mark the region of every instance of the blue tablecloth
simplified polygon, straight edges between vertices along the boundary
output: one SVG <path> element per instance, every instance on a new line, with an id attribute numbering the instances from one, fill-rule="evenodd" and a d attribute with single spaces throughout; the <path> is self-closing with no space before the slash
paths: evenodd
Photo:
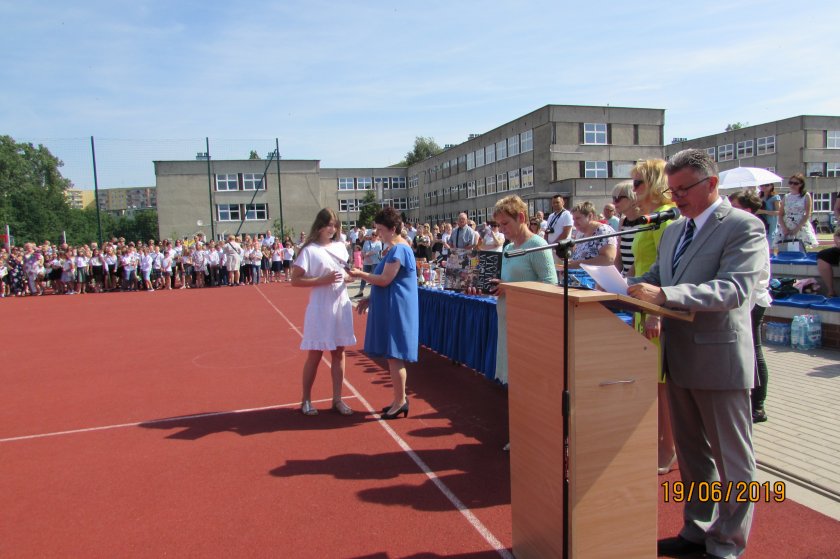
<path id="1" fill-rule="evenodd" d="M 420 288 L 419 293 L 420 321 L 420 344 L 455 361 L 462 363 L 482 373 L 490 380 L 495 380 L 497 329 L 496 298 L 490 297 L 469 296 L 453 292 Z"/>

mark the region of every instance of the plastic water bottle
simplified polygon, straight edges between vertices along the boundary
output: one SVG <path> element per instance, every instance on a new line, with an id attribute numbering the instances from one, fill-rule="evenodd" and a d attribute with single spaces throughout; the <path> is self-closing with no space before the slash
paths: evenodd
<path id="1" fill-rule="evenodd" d="M 821 319 L 819 315 L 809 315 L 808 322 L 808 344 L 811 349 L 821 347 Z"/>
<path id="2" fill-rule="evenodd" d="M 808 324 L 804 315 L 798 315 L 793 317 L 793 321 L 790 327 L 790 345 L 795 349 L 808 349 Z"/>

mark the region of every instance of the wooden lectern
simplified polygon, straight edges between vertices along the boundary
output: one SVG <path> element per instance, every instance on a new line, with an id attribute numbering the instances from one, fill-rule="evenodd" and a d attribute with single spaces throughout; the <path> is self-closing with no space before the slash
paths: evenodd
<path id="1" fill-rule="evenodd" d="M 560 287 L 536 282 L 506 283 L 509 372 L 509 408 L 513 552 L 517 559 L 558 559 L 563 557 L 564 523 L 568 523 L 569 557 L 577 559 L 656 557 L 657 532 L 657 377 L 658 349 L 603 305 L 611 302 L 632 310 L 689 319 L 690 315 L 675 312 L 616 294 L 569 289 L 569 390 L 570 394 L 569 457 L 569 518 L 563 515 L 564 472 L 563 403 L 563 293 Z"/>

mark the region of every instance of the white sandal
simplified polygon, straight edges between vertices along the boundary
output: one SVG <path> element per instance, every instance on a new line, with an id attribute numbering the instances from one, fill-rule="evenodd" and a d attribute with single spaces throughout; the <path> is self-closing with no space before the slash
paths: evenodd
<path id="1" fill-rule="evenodd" d="M 310 416 L 318 415 L 318 411 L 312 404 L 310 400 L 304 400 L 301 405 L 301 410 L 302 414 Z"/>
<path id="2" fill-rule="evenodd" d="M 353 414 L 353 410 L 348 406 L 341 400 L 333 401 L 332 410 L 344 416 L 348 416 Z"/>

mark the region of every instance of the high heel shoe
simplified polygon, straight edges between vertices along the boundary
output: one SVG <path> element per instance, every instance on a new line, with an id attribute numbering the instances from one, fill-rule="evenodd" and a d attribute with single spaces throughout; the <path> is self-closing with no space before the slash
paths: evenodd
<path id="1" fill-rule="evenodd" d="M 671 459 L 669 463 L 666 467 L 658 467 L 658 475 L 665 475 L 674 469 L 677 461 L 676 454 Z"/>
<path id="2" fill-rule="evenodd" d="M 409 412 L 409 403 L 406 401 L 399 409 L 392 414 L 388 414 L 388 409 L 385 409 L 380 416 L 381 419 L 388 420 L 399 418 L 402 413 L 407 419 Z"/>

